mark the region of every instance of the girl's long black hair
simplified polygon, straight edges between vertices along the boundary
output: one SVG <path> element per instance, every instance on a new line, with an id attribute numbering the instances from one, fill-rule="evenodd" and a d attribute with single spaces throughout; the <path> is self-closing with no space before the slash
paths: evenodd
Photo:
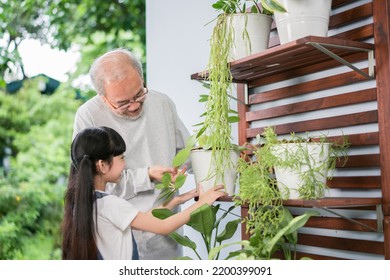
<path id="1" fill-rule="evenodd" d="M 62 228 L 62 258 L 68 260 L 86 260 L 97 259 L 97 249 L 95 239 L 95 226 L 93 216 L 93 207 L 95 199 L 94 189 L 94 176 L 97 175 L 96 162 L 102 160 L 111 164 L 113 157 L 123 154 L 126 150 L 126 146 L 122 137 L 113 129 L 106 127 L 96 127 L 94 128 L 87 128 L 78 133 L 72 143 L 71 148 L 71 158 L 72 162 L 70 172 L 67 190 L 65 196 L 65 210 Z"/>

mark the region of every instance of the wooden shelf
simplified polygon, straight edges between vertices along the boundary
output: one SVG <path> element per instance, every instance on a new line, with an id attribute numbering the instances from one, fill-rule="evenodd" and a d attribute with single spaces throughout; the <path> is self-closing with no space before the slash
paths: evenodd
<path id="1" fill-rule="evenodd" d="M 333 68 L 340 66 L 344 66 L 349 68 L 366 79 L 372 79 L 375 77 L 374 68 L 375 63 L 374 58 L 374 44 L 337 38 L 312 36 L 308 36 L 303 38 L 271 48 L 256 54 L 237 60 L 230 62 L 230 69 L 234 83 L 246 84 L 250 87 L 255 87 L 257 82 L 263 79 L 274 76 L 287 77 L 292 73 L 306 73 L 300 70 L 305 69 L 309 72 L 317 72 Z M 292 207 L 317 208 L 357 224 L 374 232 L 383 232 L 382 198 L 378 197 L 371 198 L 369 197 L 362 198 L 350 197 L 327 197 L 327 198 L 307 200 L 297 199 L 285 200 L 282 205 Z M 355 209 L 375 209 L 377 213 L 377 226 L 373 227 L 358 220 L 344 216 L 344 211 L 337 211 L 344 208 Z M 192 80 L 207 81 L 208 76 L 208 72 L 201 72 L 190 75 Z M 248 209 L 247 205 L 242 205 L 241 211 L 241 215 L 245 217 L 248 213 Z M 218 199 L 219 202 L 233 202 L 233 196 Z M 367 61 L 367 67 L 361 67 L 362 63 L 359 63 L 359 68 L 353 63 Z"/>
<path id="2" fill-rule="evenodd" d="M 297 199 L 293 199 L 285 200 L 283 204 L 286 206 L 302 207 L 335 208 L 362 207 L 377 206 L 381 204 L 381 197 L 365 198 L 343 197 L 337 197 L 333 198 L 329 197 L 327 198 L 309 200 Z M 233 202 L 233 196 L 222 197 L 217 201 L 226 202 Z"/>
<path id="3" fill-rule="evenodd" d="M 381 208 L 381 197 L 365 198 L 343 197 L 332 198 L 331 196 L 326 198 L 309 200 L 299 199 L 293 199 L 285 200 L 283 203 L 284 206 L 297 207 L 311 208 L 315 208 L 322 209 L 335 215 L 339 217 L 350 221 L 354 223 L 364 227 L 373 232 L 383 232 L 383 227 L 382 222 L 383 216 Z M 342 209 L 343 208 L 374 208 L 377 213 L 377 224 L 376 228 L 372 227 L 357 220 L 349 218 L 343 215 L 343 214 L 336 210 Z M 249 206 L 245 204 L 241 206 L 241 214 L 245 217 L 248 213 Z M 229 196 L 227 197 L 223 197 L 217 200 L 223 202 L 233 202 L 233 196 Z"/>
<path id="4" fill-rule="evenodd" d="M 374 77 L 374 44 L 335 38 L 308 36 L 282 45 L 271 48 L 259 53 L 234 61 L 230 63 L 231 72 L 235 83 L 248 83 L 254 80 L 312 65 L 317 65 L 329 61 L 335 60 L 349 67 L 369 79 Z M 359 53 L 367 57 L 369 71 L 367 73 L 362 70 L 357 68 L 346 60 L 348 56 Z M 202 72 L 191 75 L 191 79 L 198 80 L 207 80 L 207 73 Z"/>

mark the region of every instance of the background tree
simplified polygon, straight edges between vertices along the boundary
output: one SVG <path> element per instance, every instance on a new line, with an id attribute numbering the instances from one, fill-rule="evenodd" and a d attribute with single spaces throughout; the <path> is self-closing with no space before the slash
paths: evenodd
<path id="1" fill-rule="evenodd" d="M 17 94 L 11 95 L 0 92 L 0 114 L 2 123 L 9 123 L 11 128 L 5 131 L 5 139 L 12 144 L 13 154 L 9 155 L 6 167 L 0 175 L 0 259 L 44 259 L 59 258 L 59 233 L 63 210 L 63 197 L 69 169 L 69 151 L 74 113 L 81 101 L 74 99 L 74 90 L 65 86 L 52 95 L 41 95 L 38 89 L 38 80 L 26 82 L 24 87 Z M 20 125 L 21 129 L 17 130 L 18 126 L 12 127 L 12 125 Z M 10 114 L 4 115 L 8 112 L 16 112 Z"/>
<path id="2" fill-rule="evenodd" d="M 114 1 L 92 0 L 51 0 L 0 1 L 0 259 L 60 259 L 60 229 L 63 213 L 63 200 L 70 163 L 70 147 L 74 114 L 83 101 L 96 94 L 88 87 L 74 88 L 74 80 L 88 72 L 92 60 L 104 52 L 116 47 L 125 47 L 133 50 L 145 62 L 145 0 L 118 0 Z M 41 78 L 27 79 L 17 47 L 25 39 L 37 39 L 42 43 L 61 50 L 66 50 L 77 45 L 82 57 L 74 73 L 69 73 L 69 80 L 61 85 L 52 95 L 44 95 L 40 93 L 38 85 Z M 24 79 L 23 86 L 17 93 L 11 94 L 6 91 L 6 82 Z"/>
<path id="3" fill-rule="evenodd" d="M 25 39 L 36 39 L 43 43 L 62 50 L 68 50 L 72 45 L 89 46 L 81 51 L 96 54 L 115 47 L 127 47 L 136 52 L 144 60 L 145 50 L 145 0 L 139 0 L 27 0 L 23 1 L 0 1 L 0 37 L 5 41 L 0 44 L 0 76 L 4 81 L 4 75 L 10 80 L 26 78 L 18 50 L 18 46 Z M 99 40 L 104 34 L 104 42 Z"/>

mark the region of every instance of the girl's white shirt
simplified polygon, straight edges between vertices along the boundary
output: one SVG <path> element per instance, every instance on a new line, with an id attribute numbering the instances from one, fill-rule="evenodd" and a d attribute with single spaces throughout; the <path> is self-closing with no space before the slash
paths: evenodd
<path id="1" fill-rule="evenodd" d="M 104 260 L 131 260 L 133 252 L 132 235 L 130 224 L 137 215 L 139 211 L 127 201 L 114 195 L 107 195 L 96 200 L 97 212 L 97 222 L 95 219 L 95 225 L 97 225 L 96 238 L 97 246 Z M 94 209 L 94 220 L 95 218 L 95 207 Z"/>

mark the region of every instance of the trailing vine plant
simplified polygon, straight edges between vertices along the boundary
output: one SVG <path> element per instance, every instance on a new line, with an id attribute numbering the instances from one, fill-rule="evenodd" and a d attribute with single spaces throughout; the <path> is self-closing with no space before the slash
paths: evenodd
<path id="1" fill-rule="evenodd" d="M 219 15 L 210 40 L 210 54 L 207 68 L 208 74 L 209 86 L 210 90 L 205 107 L 206 112 L 202 126 L 196 137 L 199 139 L 204 132 L 207 136 L 207 141 L 206 148 L 210 147 L 212 150 L 212 156 L 215 166 L 214 174 L 209 176 L 218 176 L 222 177 L 225 168 L 231 166 L 230 154 L 230 150 L 232 146 L 231 140 L 231 124 L 239 120 L 237 113 L 230 109 L 230 102 L 232 79 L 229 62 L 230 58 L 230 52 L 233 42 L 233 29 L 228 26 L 228 14 L 224 13 Z"/>
<path id="2" fill-rule="evenodd" d="M 232 163 L 230 159 L 230 150 L 233 146 L 231 142 L 231 124 L 239 121 L 238 113 L 230 108 L 230 103 L 232 96 L 232 88 L 233 78 L 230 70 L 231 52 L 234 42 L 234 28 L 232 22 L 233 17 L 231 15 L 237 13 L 261 13 L 270 15 L 275 11 L 286 12 L 283 6 L 275 0 L 248 1 L 242 0 L 219 0 L 212 5 L 214 9 L 221 12 L 218 16 L 210 40 L 210 47 L 209 58 L 206 70 L 209 86 L 209 95 L 205 99 L 203 95 L 202 101 L 206 101 L 204 117 L 204 121 L 197 135 L 198 140 L 202 134 L 207 134 L 207 142 L 203 149 L 212 149 L 212 158 L 214 162 L 215 168 L 209 176 L 223 179 L 224 169 L 232 167 Z M 250 47 L 250 39 L 244 27 L 243 38 Z M 246 3 L 251 1 L 253 4 L 249 12 L 247 9 Z"/>
<path id="3" fill-rule="evenodd" d="M 328 138 L 323 136 L 311 138 L 307 135 L 301 136 L 291 133 L 290 139 L 278 139 L 273 127 L 266 127 L 262 135 L 257 136 L 255 144 L 247 145 L 253 149 L 247 158 L 240 158 L 238 166 L 240 189 L 235 200 L 237 205 L 248 205 L 248 215 L 245 219 L 247 231 L 250 235 L 250 247 L 258 258 L 269 257 L 275 252 L 268 250 L 270 240 L 293 218 L 287 209 L 283 205 L 283 201 L 289 197 L 289 189 L 285 186 L 278 183 L 273 172 L 274 166 L 280 166 L 284 168 L 292 168 L 298 172 L 302 180 L 299 190 L 301 199 L 315 199 L 322 195 L 327 186 L 317 178 L 319 173 L 325 169 L 332 170 L 336 167 L 336 162 L 344 158 L 344 165 L 347 159 L 347 149 L 349 144 L 345 136 L 340 143 L 330 142 L 328 159 L 315 167 L 311 156 L 307 147 L 308 142 L 316 142 L 320 144 L 329 142 Z M 286 259 L 295 258 L 292 255 L 297 239 L 296 233 L 284 236 L 286 242 L 274 248 L 282 251 Z M 275 152 L 275 147 L 280 144 L 293 143 L 298 145 L 296 150 L 285 145 L 282 151 L 283 156 Z M 305 165 L 309 170 L 300 168 Z M 327 174 L 329 180 L 332 174 Z"/>
<path id="4" fill-rule="evenodd" d="M 248 215 L 245 217 L 246 229 L 250 236 L 250 245 L 253 249 L 253 253 L 257 259 L 266 258 L 270 258 L 271 253 L 266 250 L 267 244 L 278 232 L 283 226 L 290 216 L 288 210 L 283 207 L 283 197 L 282 193 L 278 188 L 275 180 L 271 173 L 273 167 L 266 163 L 261 161 L 262 156 L 262 152 L 267 153 L 267 149 L 255 149 L 255 156 L 253 159 L 249 158 L 240 158 L 238 166 L 238 171 L 240 175 L 239 182 L 240 186 L 238 196 L 234 199 L 236 204 L 242 206 L 246 205 L 248 208 Z"/>
<path id="5" fill-rule="evenodd" d="M 327 136 L 322 134 L 318 136 L 309 136 L 308 133 L 300 135 L 291 132 L 289 139 L 282 139 L 278 140 L 275 132 L 273 128 L 267 127 L 263 134 L 264 148 L 261 148 L 262 152 L 262 161 L 267 163 L 270 166 L 276 166 L 293 171 L 299 177 L 300 181 L 298 188 L 299 198 L 304 199 L 315 199 L 323 197 L 328 188 L 324 179 L 332 179 L 332 173 L 335 168 L 337 162 L 345 164 L 348 158 L 347 151 L 350 144 L 345 136 L 342 137 L 340 143 L 330 141 Z M 321 161 L 317 159 L 318 154 L 322 159 Z M 287 187 L 279 185 L 279 187 Z"/>

